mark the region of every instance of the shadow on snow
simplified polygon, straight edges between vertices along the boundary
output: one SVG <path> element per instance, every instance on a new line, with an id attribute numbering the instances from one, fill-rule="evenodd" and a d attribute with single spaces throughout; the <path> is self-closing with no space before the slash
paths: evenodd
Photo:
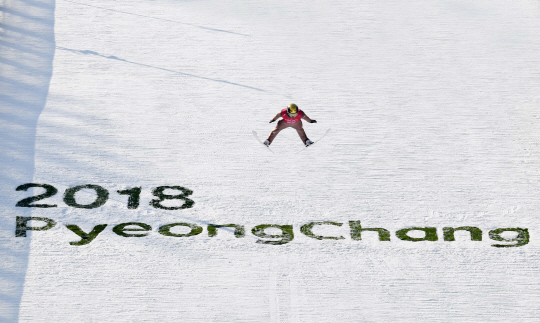
<path id="1" fill-rule="evenodd" d="M 0 9 L 0 28 L 1 32 L 0 51 L 0 180 L 0 197 L 0 256 L 2 260 L 0 267 L 0 274 L 3 280 L 0 289 L 0 322 L 18 322 L 19 311 L 28 264 L 30 245 L 30 239 L 16 239 L 13 234 L 16 216 L 31 216 L 31 209 L 14 208 L 18 195 L 15 188 L 22 183 L 31 182 L 34 176 L 34 168 L 36 125 L 46 102 L 52 70 L 52 64 L 55 51 L 54 22 L 55 0 L 32 1 L 28 0 L 7 1 Z"/>

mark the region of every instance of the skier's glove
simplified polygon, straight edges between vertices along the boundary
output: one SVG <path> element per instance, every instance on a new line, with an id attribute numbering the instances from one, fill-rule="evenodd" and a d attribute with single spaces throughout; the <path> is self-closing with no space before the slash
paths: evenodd
<path id="1" fill-rule="evenodd" d="M 269 123 L 275 122 L 277 120 L 271 120 Z"/>
<path id="2" fill-rule="evenodd" d="M 311 120 L 311 123 L 317 123 L 317 121 L 315 120 Z"/>

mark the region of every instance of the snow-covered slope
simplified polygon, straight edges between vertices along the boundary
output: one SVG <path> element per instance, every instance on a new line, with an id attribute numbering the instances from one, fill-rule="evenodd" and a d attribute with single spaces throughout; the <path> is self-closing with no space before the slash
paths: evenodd
<path id="1" fill-rule="evenodd" d="M 540 7 L 536 1 L 166 1 L 67 1 L 5 1 L 2 11 L 0 169 L 1 245 L 5 260 L 0 273 L 2 320 L 29 322 L 407 322 L 536 322 L 540 316 L 539 259 L 540 134 L 538 130 L 540 93 Z M 264 139 L 274 125 L 267 122 L 292 101 L 319 123 L 303 125 L 313 141 L 332 130 L 319 144 L 304 150 L 295 130 L 283 130 L 272 144 L 273 155 L 252 137 L 253 129 Z M 48 204 L 48 208 L 15 207 L 18 200 L 52 190 L 58 192 L 34 204 Z M 451 242 L 451 228 L 468 227 L 478 241 L 471 241 L 470 232 L 457 230 Z M 44 185 L 36 188 L 16 187 L 28 183 Z M 212 231 L 212 225 L 238 225 Z M 48 230 L 28 230 L 24 238 L 24 225 Z M 377 231 L 359 231 L 359 227 L 382 229 Z"/>
<path id="2" fill-rule="evenodd" d="M 52 64 L 55 50 L 54 33 L 54 1 L 0 1 L 0 260 L 0 322 L 12 322 L 17 320 L 25 280 L 30 248 L 30 239 L 15 238 L 15 221 L 17 217 L 32 217 L 31 209 L 15 207 L 15 202 L 20 199 L 20 192 L 14 191 L 19 185 L 33 181 L 35 165 L 35 139 L 37 122 L 46 102 L 49 83 L 52 73 Z"/>

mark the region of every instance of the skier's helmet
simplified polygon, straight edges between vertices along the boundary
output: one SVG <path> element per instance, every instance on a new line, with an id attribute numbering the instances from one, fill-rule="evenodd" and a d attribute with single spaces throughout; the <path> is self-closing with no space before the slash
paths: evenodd
<path id="1" fill-rule="evenodd" d="M 298 114 L 298 106 L 296 104 L 292 103 L 288 106 L 288 107 L 287 111 L 289 115 L 294 117 L 295 116 Z"/>

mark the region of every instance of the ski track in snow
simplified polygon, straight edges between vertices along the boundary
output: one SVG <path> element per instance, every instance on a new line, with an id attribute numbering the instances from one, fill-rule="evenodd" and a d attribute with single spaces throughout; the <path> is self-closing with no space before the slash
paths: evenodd
<path id="1" fill-rule="evenodd" d="M 160 1 L 16 1 L 0 5 L 0 243 L 4 260 L 0 268 L 0 322 L 174 322 L 471 322 L 536 322 L 540 316 L 539 255 L 540 136 L 538 107 L 540 102 L 540 9 L 537 2 L 379 1 Z M 298 154 L 302 144 L 296 132 L 286 128 L 274 140 L 271 155 L 252 138 L 251 130 L 266 135 L 273 127 L 267 121 L 292 101 L 319 123 L 303 125 L 309 138 L 321 138 L 330 127 L 332 135 Z M 90 210 L 68 206 L 63 198 L 65 190 L 85 183 L 106 187 L 110 195 L 106 205 Z M 152 208 L 152 189 L 167 185 L 191 189 L 194 208 L 172 211 Z M 43 190 L 14 191 L 18 185 L 34 182 L 54 185 L 59 193 L 43 201 L 58 208 L 15 208 L 17 201 Z M 489 229 L 528 227 L 530 243 L 517 248 L 496 248 L 488 235 Z M 264 245 L 251 229 L 260 224 L 293 225 L 293 240 L 283 245 Z M 16 216 L 45 217 L 58 222 L 51 230 L 33 232 L 26 238 L 14 236 Z M 397 239 L 396 230 L 411 227 L 437 227 L 438 241 L 409 242 Z M 203 233 L 190 237 L 169 237 L 156 232 L 161 225 L 182 222 L 203 226 Z M 116 224 L 139 221 L 153 227 L 146 237 L 121 237 L 111 230 Z M 363 227 L 389 229 L 392 241 L 378 241 L 374 232 L 362 232 L 363 241 L 351 240 L 349 221 L 361 221 Z M 443 241 L 442 227 L 474 226 L 483 230 L 482 241 L 471 241 L 464 232 L 456 233 L 456 242 Z M 91 243 L 79 246 L 69 244 L 82 238 L 66 228 L 71 223 L 87 233 L 100 223 L 109 225 Z M 237 224 L 245 226 L 245 238 L 235 238 L 235 228 L 219 228 L 216 237 L 209 237 L 207 224 Z M 127 209 L 127 197 L 116 192 L 141 186 L 139 208 Z M 301 226 L 313 221 L 335 223 L 313 227 L 313 234 L 344 239 L 312 239 L 300 231 Z M 75 195 L 79 203 L 92 203 L 96 193 L 85 189 Z"/>

